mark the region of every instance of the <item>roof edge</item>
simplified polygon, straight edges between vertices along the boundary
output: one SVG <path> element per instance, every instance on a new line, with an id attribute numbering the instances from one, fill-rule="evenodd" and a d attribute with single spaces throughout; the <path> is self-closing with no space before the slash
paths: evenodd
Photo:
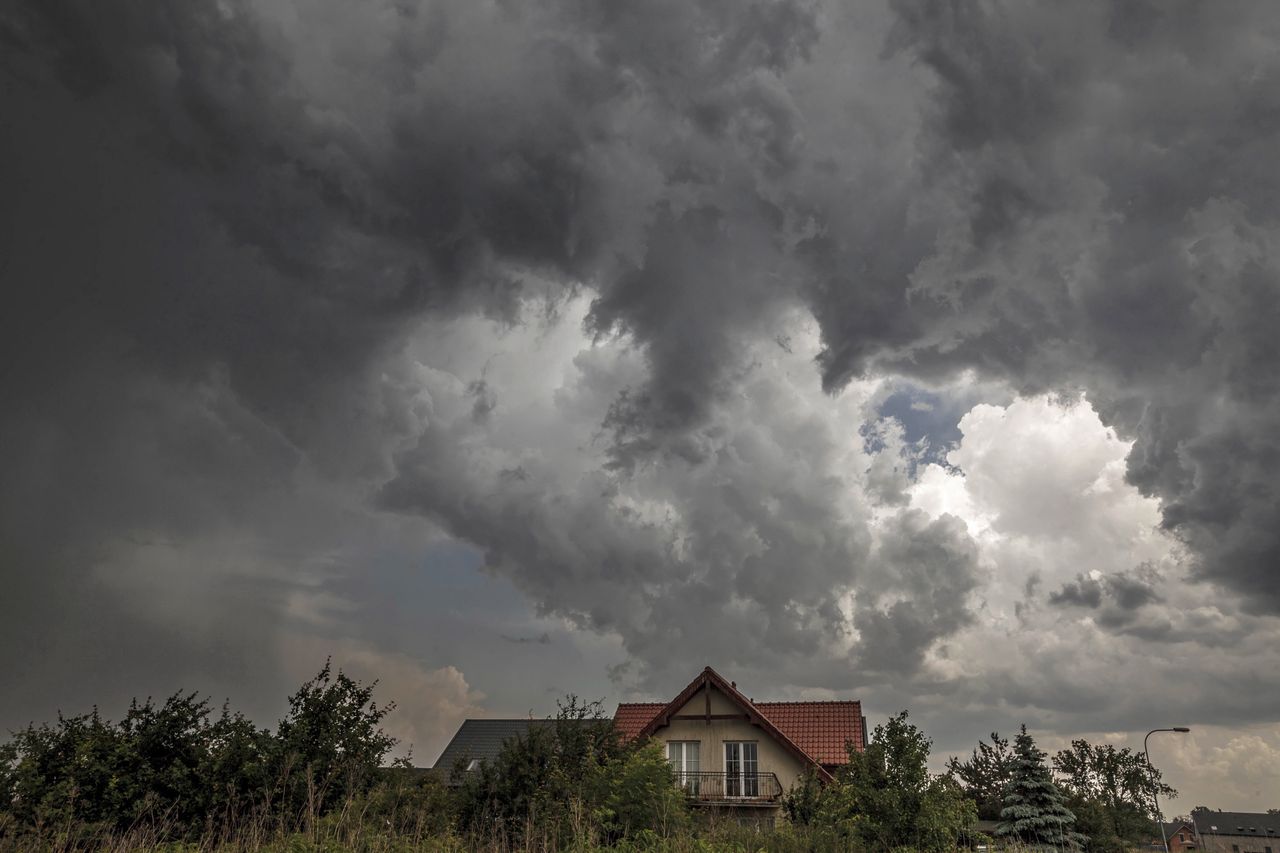
<path id="1" fill-rule="evenodd" d="M 704 686 L 713 686 L 745 710 L 750 720 L 766 731 L 804 763 L 814 769 L 828 782 L 835 778 L 823 765 L 801 748 L 775 725 L 759 707 L 710 666 L 706 666 L 671 702 L 665 704 L 635 737 L 650 737 L 660 728 L 669 725 L 671 716 L 682 707 Z"/>

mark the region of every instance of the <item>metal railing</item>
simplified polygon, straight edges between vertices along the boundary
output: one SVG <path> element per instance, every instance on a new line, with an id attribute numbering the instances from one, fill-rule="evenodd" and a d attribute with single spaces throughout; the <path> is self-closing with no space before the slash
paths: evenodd
<path id="1" fill-rule="evenodd" d="M 773 802 L 779 800 L 783 792 L 781 784 L 774 772 L 733 773 L 706 771 L 677 771 L 675 775 L 677 782 L 693 802 Z"/>

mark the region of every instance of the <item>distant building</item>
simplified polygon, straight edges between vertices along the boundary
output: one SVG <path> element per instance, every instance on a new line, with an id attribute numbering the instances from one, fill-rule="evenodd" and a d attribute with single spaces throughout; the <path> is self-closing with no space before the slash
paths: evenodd
<path id="1" fill-rule="evenodd" d="M 1199 849 L 1199 843 L 1196 838 L 1194 823 L 1189 819 L 1177 819 L 1163 824 L 1164 839 L 1170 853 L 1185 853 Z M 1161 839 L 1153 839 L 1153 844 L 1158 847 Z"/>
<path id="2" fill-rule="evenodd" d="M 1200 808 L 1192 811 L 1192 821 L 1199 849 L 1207 853 L 1280 853 L 1280 814 L 1227 812 Z"/>

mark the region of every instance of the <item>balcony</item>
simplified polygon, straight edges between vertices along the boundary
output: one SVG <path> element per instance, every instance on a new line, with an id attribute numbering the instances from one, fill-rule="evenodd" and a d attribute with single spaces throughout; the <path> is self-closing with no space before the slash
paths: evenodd
<path id="1" fill-rule="evenodd" d="M 684 771 L 675 773 L 676 781 L 685 790 L 692 804 L 755 805 L 765 805 L 777 803 L 783 794 L 783 789 L 775 773 L 771 772 L 739 773 L 733 774 L 722 772 Z"/>

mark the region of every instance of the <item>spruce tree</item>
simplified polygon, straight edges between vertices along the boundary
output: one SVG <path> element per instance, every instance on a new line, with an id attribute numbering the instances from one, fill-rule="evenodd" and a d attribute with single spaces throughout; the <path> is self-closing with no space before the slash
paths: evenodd
<path id="1" fill-rule="evenodd" d="M 1012 779 L 1004 794 L 1001 821 L 996 830 L 996 836 L 1017 838 L 1029 846 L 1077 850 L 1086 839 L 1074 830 L 1075 816 L 1066 806 L 1045 762 L 1045 753 L 1038 749 L 1024 724 L 1016 739 Z"/>

